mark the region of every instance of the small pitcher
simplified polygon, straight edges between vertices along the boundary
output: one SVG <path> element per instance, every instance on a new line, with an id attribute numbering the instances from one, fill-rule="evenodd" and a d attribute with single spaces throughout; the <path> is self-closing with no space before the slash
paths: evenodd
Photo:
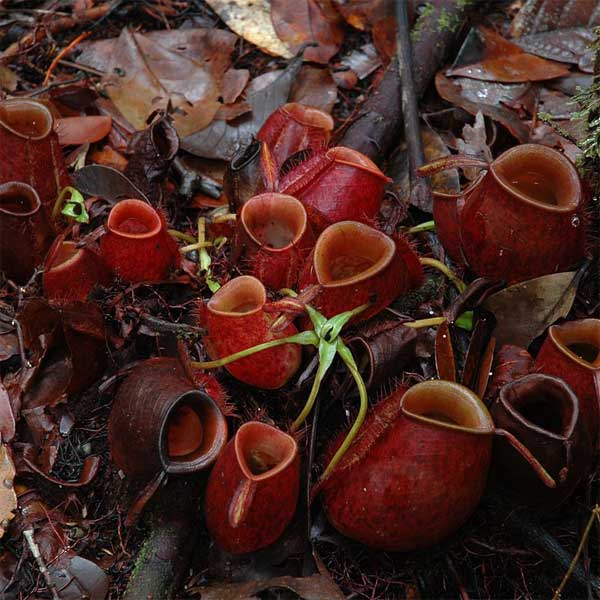
<path id="1" fill-rule="evenodd" d="M 445 157 L 422 167 L 419 171 L 420 176 L 428 176 L 449 168 L 477 166 L 487 170 L 468 187 L 458 194 L 434 193 L 433 213 L 439 238 L 452 259 L 468 264 L 475 274 L 513 283 L 560 271 L 566 271 L 583 258 L 585 249 L 584 204 L 581 183 L 575 166 L 562 154 L 545 146 L 534 144 L 522 144 L 509 149 L 490 164 L 472 157 L 459 155 Z"/>
<path id="2" fill-rule="evenodd" d="M 576 321 L 570 321 L 550 327 L 546 338 L 535 360 L 535 366 L 538 371 L 549 375 L 553 375 L 563 380 L 571 387 L 578 399 L 581 416 L 589 431 L 595 449 L 598 443 L 600 407 L 600 319 L 583 319 Z"/>
<path id="3" fill-rule="evenodd" d="M 0 101 L 0 185 L 12 181 L 20 181 L 33 187 L 38 194 L 47 217 L 51 217 L 55 201 L 61 189 L 69 184 L 70 180 L 57 135 L 54 131 L 54 120 L 50 111 L 43 103 L 33 100 L 20 98 Z"/>
<path id="4" fill-rule="evenodd" d="M 568 498 L 582 479 L 588 475 L 591 468 L 592 448 L 586 425 L 580 415 L 578 398 L 562 379 L 541 374 L 531 374 L 504 385 L 490 410 L 496 426 L 510 432 L 532 452 L 556 482 L 556 488 L 550 488 L 542 484 L 528 462 L 503 438 L 495 439 L 493 463 L 506 484 L 520 497 L 530 504 L 539 504 L 549 507 L 556 506 Z"/>
<path id="5" fill-rule="evenodd" d="M 207 350 L 212 360 L 222 358 L 262 343 L 286 337 L 297 333 L 296 327 L 292 324 L 287 325 L 282 331 L 273 332 L 271 328 L 278 314 L 265 310 L 267 299 L 265 287 L 259 280 L 251 276 L 241 276 L 231 280 L 217 291 L 207 303 L 200 302 L 199 307 L 200 325 L 206 327 L 207 331 L 204 341 Z M 292 343 L 264 350 L 231 363 L 225 367 L 236 379 L 253 386 L 265 389 L 276 389 L 282 387 L 298 370 L 301 360 L 301 347 Z"/>
<path id="6" fill-rule="evenodd" d="M 253 552 L 269 545 L 277 540 L 291 521 L 295 511 L 299 492 L 299 460 L 297 443 L 291 436 L 270 425 L 258 422 L 249 422 L 242 425 L 219 458 L 211 473 L 206 491 L 205 508 L 207 528 L 219 546 L 231 553 L 238 554 Z"/>
<path id="7" fill-rule="evenodd" d="M 257 138 L 268 145 L 272 155 L 278 171 L 289 157 L 302 150 L 322 150 L 327 148 L 334 123 L 330 115 L 316 108 L 298 103 L 289 103 L 280 107 L 271 114 L 262 126 L 258 133 Z"/>
<path id="8" fill-rule="evenodd" d="M 111 210 L 106 225 L 107 233 L 100 238 L 101 255 L 114 272 L 125 281 L 133 283 L 145 281 L 156 282 L 165 279 L 172 268 L 179 263 L 179 254 L 176 243 L 167 232 L 164 217 L 148 203 L 135 199 L 126 199 L 118 202 Z"/>
<path id="9" fill-rule="evenodd" d="M 355 318 L 355 322 L 365 320 L 380 312 L 397 297 L 421 285 L 423 272 L 418 258 L 406 240 L 399 238 L 395 240 L 383 233 L 362 223 L 351 221 L 343 221 L 330 226 L 321 233 L 300 277 L 299 288 L 302 292 L 312 285 L 319 284 L 322 289 L 310 303 L 328 318 L 347 310 L 351 310 L 365 303 L 372 304 Z"/>
<path id="10" fill-rule="evenodd" d="M 554 486 L 554 482 L 528 450 L 509 432 L 495 429 L 491 416 L 482 401 L 468 388 L 450 381 L 426 381 L 409 388 L 401 387 L 377 404 L 363 425 L 357 438 L 328 479 L 321 485 L 327 518 L 338 531 L 372 548 L 389 551 L 410 551 L 432 546 L 451 534 L 465 523 L 477 506 L 485 488 L 491 457 L 494 434 L 506 437 L 540 473 L 547 485 Z M 327 454 L 333 454 L 342 441 L 342 435 L 329 448 Z"/>
<path id="11" fill-rule="evenodd" d="M 253 197 L 244 204 L 240 212 L 235 239 L 234 259 L 239 265 L 242 272 L 256 277 L 268 288 L 276 290 L 295 287 L 300 273 L 315 242 L 304 207 L 297 199 L 283 194 L 265 193 Z"/>
<path id="12" fill-rule="evenodd" d="M 74 300 L 85 301 L 94 287 L 108 285 L 112 280 L 112 273 L 98 254 L 87 247 L 78 248 L 74 241 L 65 241 L 60 235 L 55 241 L 46 258 L 43 276 L 43 286 L 46 297 L 56 301 L 70 301 Z"/>
<path id="13" fill-rule="evenodd" d="M 323 231 L 327 226 L 340 221 L 350 220 L 373 225 L 378 215 L 383 198 L 385 185 L 391 181 L 370 159 L 355 150 L 340 146 L 316 153 L 312 156 L 281 177 L 278 190 L 282 193 L 291 195 L 297 198 L 304 204 L 311 224 L 316 232 Z"/>
<path id="14" fill-rule="evenodd" d="M 151 358 L 136 366 L 122 383 L 114 400 L 108 426 L 110 450 L 112 459 L 125 474 L 133 478 L 150 479 L 162 470 L 171 474 L 184 474 L 199 471 L 212 465 L 227 442 L 227 426 L 226 421 L 217 404 L 204 390 L 199 388 L 178 358 Z"/>
<path id="15" fill-rule="evenodd" d="M 52 228 L 36 191 L 29 185 L 19 182 L 8 182 L 0 185 L 0 269 L 4 271 L 8 277 L 21 284 L 26 283 L 32 275 L 37 266 L 41 266 L 54 237 Z"/>

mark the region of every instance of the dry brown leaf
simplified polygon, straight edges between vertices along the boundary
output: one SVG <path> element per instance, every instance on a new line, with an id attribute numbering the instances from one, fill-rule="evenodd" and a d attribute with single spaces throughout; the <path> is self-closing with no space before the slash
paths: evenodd
<path id="1" fill-rule="evenodd" d="M 235 102 L 243 91 L 248 83 L 250 76 L 248 69 L 234 69 L 232 68 L 225 72 L 222 83 L 222 98 L 224 104 L 231 104 Z"/>
<path id="2" fill-rule="evenodd" d="M 287 46 L 277 35 L 271 19 L 271 6 L 269 0 L 206 0 L 207 4 L 212 8 L 231 30 L 269 54 L 286 58 L 290 58 L 294 55 Z"/>
<path id="3" fill-rule="evenodd" d="M 271 17 L 276 33 L 292 52 L 297 53 L 304 44 L 311 43 L 317 44 L 316 47 L 307 47 L 304 53 L 305 60 L 326 64 L 333 55 L 338 51 L 344 36 L 339 15 L 333 7 L 330 0 L 271 0 Z"/>
<path id="4" fill-rule="evenodd" d="M 573 271 L 547 275 L 513 285 L 489 297 L 482 306 L 494 314 L 497 324 L 493 334 L 496 338 L 499 347 L 505 344 L 517 345 L 525 348 L 549 326 L 561 317 L 566 317 L 572 306 L 577 290 L 578 273 Z"/>
<path id="5" fill-rule="evenodd" d="M 487 135 L 484 116 L 480 110 L 476 116 L 474 125 L 466 124 L 463 128 L 462 133 L 463 139 L 458 139 L 457 142 L 459 153 L 471 155 L 491 163 L 493 159 L 493 155 L 487 143 Z M 473 168 L 464 168 L 464 174 L 469 180 L 473 180 L 479 176 L 481 170 Z"/>
<path id="6" fill-rule="evenodd" d="M 113 48 L 108 68 L 102 80 L 108 95 L 118 109 L 134 128 L 139 130 L 145 127 L 148 116 L 155 110 L 166 109 L 169 103 L 176 109 L 175 124 L 188 134 L 206 127 L 212 120 L 219 107 L 220 88 L 219 83 L 203 63 L 198 62 L 181 53 L 173 51 L 142 34 L 130 32 L 126 27 L 121 33 L 117 43 Z"/>
<path id="7" fill-rule="evenodd" d="M 202 600 L 254 600 L 260 592 L 275 588 L 285 588 L 294 592 L 303 600 L 344 600 L 344 595 L 334 582 L 322 575 L 316 574 L 309 577 L 298 577 L 284 576 L 265 581 L 252 581 L 245 583 L 237 583 L 206 587 L 193 588 L 194 592 L 200 593 Z"/>
<path id="8" fill-rule="evenodd" d="M 347 23 L 356 28 L 362 30 L 366 30 L 370 29 L 380 20 L 387 17 L 394 16 L 394 7 L 393 3 L 386 0 L 334 0 L 337 9 Z"/>
<path id="9" fill-rule="evenodd" d="M 529 142 L 530 132 L 529 127 L 520 120 L 517 113 L 503 105 L 504 102 L 518 98 L 527 92 L 529 84 L 504 84 L 493 82 L 487 82 L 466 78 L 449 78 L 441 71 L 436 74 L 435 83 L 436 89 L 442 98 L 455 106 L 459 106 L 475 116 L 479 111 L 505 127 L 521 142 Z"/>
<path id="10" fill-rule="evenodd" d="M 470 54 L 469 64 L 454 66 L 447 74 L 467 77 L 481 80 L 508 83 L 515 83 L 531 81 L 541 81 L 569 75 L 569 70 L 562 65 L 525 52 L 522 48 L 510 42 L 494 31 L 483 26 L 471 32 L 465 43 L 469 48 L 480 50 L 475 61 Z"/>
<path id="11" fill-rule="evenodd" d="M 17 89 L 17 85 L 19 80 L 18 76 L 10 69 L 6 66 L 0 64 L 0 89 L 1 89 L 7 92 L 13 92 Z"/>
<path id="12" fill-rule="evenodd" d="M 0 538 L 3 536 L 10 522 L 15 516 L 15 511 L 17 507 L 17 498 L 14 489 L 14 485 L 15 469 L 11 454 L 10 448 L 5 444 L 0 444 Z"/>
<path id="13" fill-rule="evenodd" d="M 320 109 L 326 112 L 330 113 L 337 99 L 337 87 L 328 69 L 309 66 L 304 66 L 295 81 L 290 96 L 290 101 L 300 103 Z"/>

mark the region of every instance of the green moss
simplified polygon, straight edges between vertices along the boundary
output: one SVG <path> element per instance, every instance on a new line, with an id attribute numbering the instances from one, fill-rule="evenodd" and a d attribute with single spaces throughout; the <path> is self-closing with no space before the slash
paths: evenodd
<path id="1" fill-rule="evenodd" d="M 421 13 L 413 29 L 410 34 L 411 41 L 415 42 L 420 40 L 421 34 L 425 23 L 434 12 L 435 8 L 433 4 L 428 2 L 422 6 Z"/>
<path id="2" fill-rule="evenodd" d="M 449 13 L 445 8 L 441 9 L 437 22 L 437 31 L 440 32 L 449 31 L 453 32 L 460 26 L 461 22 L 460 17 L 456 14 Z"/>

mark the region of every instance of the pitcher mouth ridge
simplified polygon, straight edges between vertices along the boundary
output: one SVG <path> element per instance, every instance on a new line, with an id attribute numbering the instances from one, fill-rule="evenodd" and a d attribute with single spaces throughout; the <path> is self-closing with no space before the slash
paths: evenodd
<path id="1" fill-rule="evenodd" d="M 584 319 L 580 321 L 571 321 L 551 326 L 549 330 L 548 334 L 558 350 L 563 354 L 587 370 L 595 372 L 600 370 L 600 320 L 592 319 Z M 599 337 L 598 340 L 590 341 L 583 339 L 579 336 L 571 341 L 565 341 L 561 336 L 559 332 L 566 329 L 582 328 L 589 324 L 596 329 Z M 598 351 L 598 355 L 593 362 L 589 362 L 584 359 L 568 348 L 569 343 L 572 344 L 578 342 L 589 343 L 595 346 Z"/>
<path id="2" fill-rule="evenodd" d="M 245 232 L 259 247 L 274 253 L 279 253 L 284 252 L 295 246 L 299 242 L 306 231 L 308 224 L 308 218 L 303 204 L 294 197 L 286 194 L 279 194 L 268 192 L 250 198 L 242 207 L 240 214 L 240 219 Z M 294 205 L 302 215 L 300 228 L 294 235 L 290 242 L 284 246 L 280 247 L 270 247 L 260 241 L 254 234 L 247 223 L 247 214 L 252 208 L 248 206 L 263 200 L 268 202 L 277 201 L 283 201 Z"/>
<path id="3" fill-rule="evenodd" d="M 496 181 L 506 192 L 527 204 L 552 213 L 571 213 L 579 207 L 582 193 L 581 184 L 574 165 L 560 152 L 538 144 L 522 144 L 509 149 L 489 165 L 490 171 Z M 507 161 L 518 160 L 519 155 L 524 154 L 529 157 L 533 153 L 538 156 L 538 160 L 552 161 L 556 170 L 560 173 L 569 186 L 571 191 L 567 198 L 558 198 L 559 204 L 554 205 L 537 200 L 519 190 L 508 183 L 502 173 L 502 169 Z"/>
<path id="4" fill-rule="evenodd" d="M 54 119 L 49 109 L 43 104 L 34 100 L 22 98 L 24 99 L 18 99 L 6 100 L 0 104 L 1 110 L 3 104 L 10 108 L 11 106 L 22 107 L 28 106 L 40 112 L 45 122 L 44 126 L 39 135 L 27 135 L 13 127 L 2 118 L 2 111 L 0 110 L 0 127 L 3 127 L 12 133 L 24 139 L 35 141 L 45 139 L 53 130 Z"/>
<path id="5" fill-rule="evenodd" d="M 566 393 L 566 397 L 571 397 L 572 393 L 568 386 L 563 380 L 549 375 L 533 373 L 525 376 L 509 383 L 501 389 L 498 397 L 503 406 L 509 413 L 513 417 L 526 425 L 532 430 L 543 434 L 548 437 L 561 441 L 565 441 L 569 439 L 575 429 L 577 421 L 579 417 L 579 410 L 576 403 L 572 404 L 572 413 L 568 423 L 563 428 L 561 433 L 556 433 L 548 429 L 541 427 L 529 419 L 520 412 L 510 398 L 505 397 L 507 390 L 511 391 L 515 388 L 525 385 L 534 378 L 542 377 L 557 389 L 562 388 Z"/>
<path id="6" fill-rule="evenodd" d="M 296 456 L 297 452 L 297 444 L 293 437 L 283 431 L 264 423 L 256 422 L 248 422 L 242 425 L 236 434 L 234 440 L 234 444 L 235 452 L 239 467 L 246 478 L 255 482 L 259 482 L 269 478 L 283 471 L 292 463 Z M 275 466 L 263 473 L 258 475 L 253 473 L 248 466 L 246 457 L 242 448 L 242 439 L 245 433 L 250 429 L 260 429 L 266 432 L 270 435 L 276 435 L 282 442 L 285 447 L 283 459 Z"/>
<path id="7" fill-rule="evenodd" d="M 494 423 L 487 409 L 480 398 L 471 390 L 455 382 L 436 380 L 429 380 L 417 384 L 406 390 L 400 401 L 401 412 L 410 419 L 443 429 L 483 436 L 494 434 Z M 464 404 L 464 408 L 469 408 L 474 412 L 473 424 L 462 425 L 455 422 L 447 422 L 415 411 L 410 405 L 414 396 L 421 392 L 426 392 L 440 396 L 445 396 L 451 401 L 450 405 L 453 410 L 458 408 L 458 404 L 454 404 L 458 399 Z"/>
<path id="8" fill-rule="evenodd" d="M 2 207 L 2 203 L 0 201 L 0 212 L 11 216 L 22 217 L 28 217 L 37 213 L 40 209 L 42 205 L 37 191 L 29 185 L 23 182 L 14 181 L 0 184 L 0 200 L 2 197 L 3 193 L 11 191 L 21 192 L 30 201 L 33 206 L 32 208 L 26 211 L 14 211 Z"/>
<path id="9" fill-rule="evenodd" d="M 362 223 L 353 221 L 341 221 L 328 226 L 319 237 L 314 248 L 314 253 L 313 264 L 318 281 L 324 288 L 330 288 L 343 287 L 368 280 L 370 277 L 382 271 L 391 263 L 396 253 L 396 246 L 393 240 L 383 233 Z M 374 262 L 371 266 L 356 274 L 346 278 L 328 281 L 319 262 L 319 251 L 330 238 L 344 229 L 353 230 L 358 234 L 363 234 L 372 236 L 385 245 L 385 249 L 381 257 Z"/>
<path id="10" fill-rule="evenodd" d="M 162 223 L 159 215 L 155 209 L 149 204 L 141 200 L 133 199 L 125 199 L 116 203 L 110 211 L 107 222 L 107 230 L 114 234 L 126 239 L 148 239 L 157 235 L 162 230 Z M 127 220 L 127 217 L 121 219 L 119 213 L 125 211 L 130 207 L 139 207 L 139 209 L 144 211 L 145 215 L 152 220 L 152 224 L 145 233 L 131 233 L 120 230 L 119 226 L 123 221 Z"/>
<path id="11" fill-rule="evenodd" d="M 261 311 L 267 300 L 266 290 L 261 281 L 252 276 L 246 275 L 242 275 L 231 280 L 217 291 L 207 303 L 207 307 L 209 311 L 216 315 L 231 317 L 243 317 L 253 315 Z M 223 297 L 227 298 L 237 292 L 239 288 L 244 288 L 248 286 L 252 286 L 250 297 L 257 306 L 249 310 L 241 312 L 232 309 L 241 304 L 239 302 L 229 309 L 225 308 L 219 308 L 219 303 L 224 302 Z"/>

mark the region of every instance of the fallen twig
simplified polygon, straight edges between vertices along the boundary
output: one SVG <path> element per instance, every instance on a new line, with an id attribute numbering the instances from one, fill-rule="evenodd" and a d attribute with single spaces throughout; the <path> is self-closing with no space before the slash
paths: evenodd
<path id="1" fill-rule="evenodd" d="M 51 593 L 53 600 L 61 600 L 47 568 L 41 555 L 40 550 L 34 538 L 34 533 L 33 529 L 28 529 L 23 532 L 23 534 L 41 573 L 45 580 L 47 586 Z"/>
<path id="2" fill-rule="evenodd" d="M 413 59 L 409 33 L 408 6 L 406 0 L 396 0 L 395 4 L 398 33 L 397 34 L 397 56 L 400 76 L 402 84 L 402 111 L 404 123 L 404 132 L 408 147 L 409 169 L 410 201 L 412 205 L 427 211 L 431 211 L 431 187 L 428 179 L 418 178 L 416 170 L 424 164 L 424 153 L 419 121 L 419 112 L 412 67 Z"/>

